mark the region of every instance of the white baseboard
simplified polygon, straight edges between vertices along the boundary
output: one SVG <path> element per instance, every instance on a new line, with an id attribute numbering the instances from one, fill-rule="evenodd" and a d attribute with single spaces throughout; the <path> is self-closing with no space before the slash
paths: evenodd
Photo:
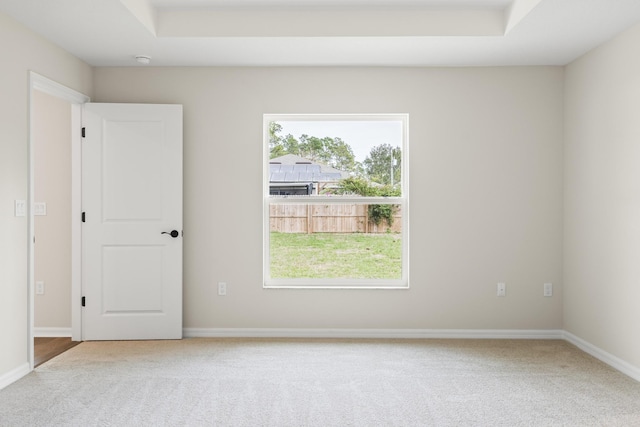
<path id="1" fill-rule="evenodd" d="M 617 370 L 634 379 L 640 382 L 640 368 L 637 367 L 605 351 L 578 337 L 564 330 L 564 339 L 578 348 Z"/>
<path id="2" fill-rule="evenodd" d="M 320 338 L 336 338 L 419 339 L 439 338 L 446 339 L 563 339 L 563 330 L 489 330 L 425 329 L 315 329 L 293 328 L 185 328 L 182 335 L 186 338 Z"/>
<path id="3" fill-rule="evenodd" d="M 34 337 L 72 337 L 72 328 L 60 328 L 38 327 L 34 327 Z"/>
<path id="4" fill-rule="evenodd" d="M 1 390 L 16 381 L 28 374 L 30 371 L 29 363 L 25 361 L 25 363 L 14 369 L 0 376 L 0 390 Z"/>

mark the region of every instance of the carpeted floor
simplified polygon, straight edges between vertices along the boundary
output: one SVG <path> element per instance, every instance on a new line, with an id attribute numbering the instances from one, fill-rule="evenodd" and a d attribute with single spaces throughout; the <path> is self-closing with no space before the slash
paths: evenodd
<path id="1" fill-rule="evenodd" d="M 509 340 L 328 340 L 186 339 L 181 341 L 108 342 L 85 342 L 41 366 L 24 378 L 0 391 L 0 426 L 425 426 L 640 426 L 640 383 L 616 371 L 563 341 Z"/>

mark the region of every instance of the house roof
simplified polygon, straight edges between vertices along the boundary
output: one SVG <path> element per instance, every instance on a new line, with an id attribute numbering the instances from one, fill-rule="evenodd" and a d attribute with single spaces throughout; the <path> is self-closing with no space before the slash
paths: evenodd
<path id="1" fill-rule="evenodd" d="M 270 182 L 334 182 L 350 176 L 348 172 L 342 171 L 326 165 L 292 154 L 288 154 L 270 160 Z"/>

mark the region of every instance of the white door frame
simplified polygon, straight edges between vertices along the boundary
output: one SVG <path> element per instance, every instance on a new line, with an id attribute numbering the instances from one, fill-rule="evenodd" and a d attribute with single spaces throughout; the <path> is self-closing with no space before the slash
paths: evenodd
<path id="1" fill-rule="evenodd" d="M 28 219 L 28 307 L 27 311 L 28 319 L 28 351 L 30 370 L 34 369 L 34 293 L 35 249 L 34 245 L 35 233 L 35 224 L 33 208 L 34 202 L 34 188 L 35 178 L 34 155 L 35 150 L 34 131 L 33 90 L 40 91 L 71 103 L 72 112 L 70 125 L 72 138 L 71 145 L 71 233 L 71 278 L 72 340 L 81 341 L 81 234 L 81 105 L 91 100 L 88 96 L 74 90 L 34 72 L 30 70 L 29 75 L 29 131 L 28 154 L 29 162 L 28 171 L 28 201 L 27 205 Z"/>

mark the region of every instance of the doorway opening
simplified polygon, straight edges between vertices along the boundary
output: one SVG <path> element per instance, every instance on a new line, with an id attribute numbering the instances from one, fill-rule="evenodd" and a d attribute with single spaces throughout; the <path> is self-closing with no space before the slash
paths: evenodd
<path id="1" fill-rule="evenodd" d="M 81 341 L 80 304 L 74 304 L 81 292 L 80 275 L 81 248 L 80 243 L 80 168 L 81 162 L 80 139 L 81 105 L 89 101 L 89 97 L 33 72 L 30 72 L 29 131 L 28 244 L 29 255 L 28 270 L 28 349 L 30 368 L 34 368 L 35 331 L 38 327 L 37 319 L 41 326 L 48 323 L 53 327 L 40 327 L 38 335 L 44 336 L 61 335 L 71 336 L 73 341 Z M 42 170 L 53 164 L 58 153 L 65 164 L 54 170 L 54 174 L 68 177 L 59 181 L 55 191 L 42 193 L 39 183 L 50 179 L 48 174 L 38 177 Z M 36 227 L 42 235 L 40 247 L 53 246 L 54 252 L 58 242 L 66 248 L 58 253 L 66 252 L 67 256 L 63 260 L 56 255 L 53 260 L 45 259 L 46 252 L 37 258 L 50 266 L 36 265 Z M 68 139 L 59 153 L 55 150 L 45 154 L 40 150 L 38 145 L 54 127 L 60 139 Z M 54 217 L 62 223 L 66 222 L 66 226 L 56 236 L 56 225 L 47 224 Z M 55 114 L 46 114 L 49 110 L 61 112 L 64 123 L 55 123 Z M 51 241 L 57 239 L 63 239 L 66 243 Z M 53 123 L 46 123 L 49 117 Z M 36 320 L 36 307 L 39 308 Z M 38 275 L 45 274 L 47 279 Z M 47 197 L 51 202 L 41 198 Z"/>

